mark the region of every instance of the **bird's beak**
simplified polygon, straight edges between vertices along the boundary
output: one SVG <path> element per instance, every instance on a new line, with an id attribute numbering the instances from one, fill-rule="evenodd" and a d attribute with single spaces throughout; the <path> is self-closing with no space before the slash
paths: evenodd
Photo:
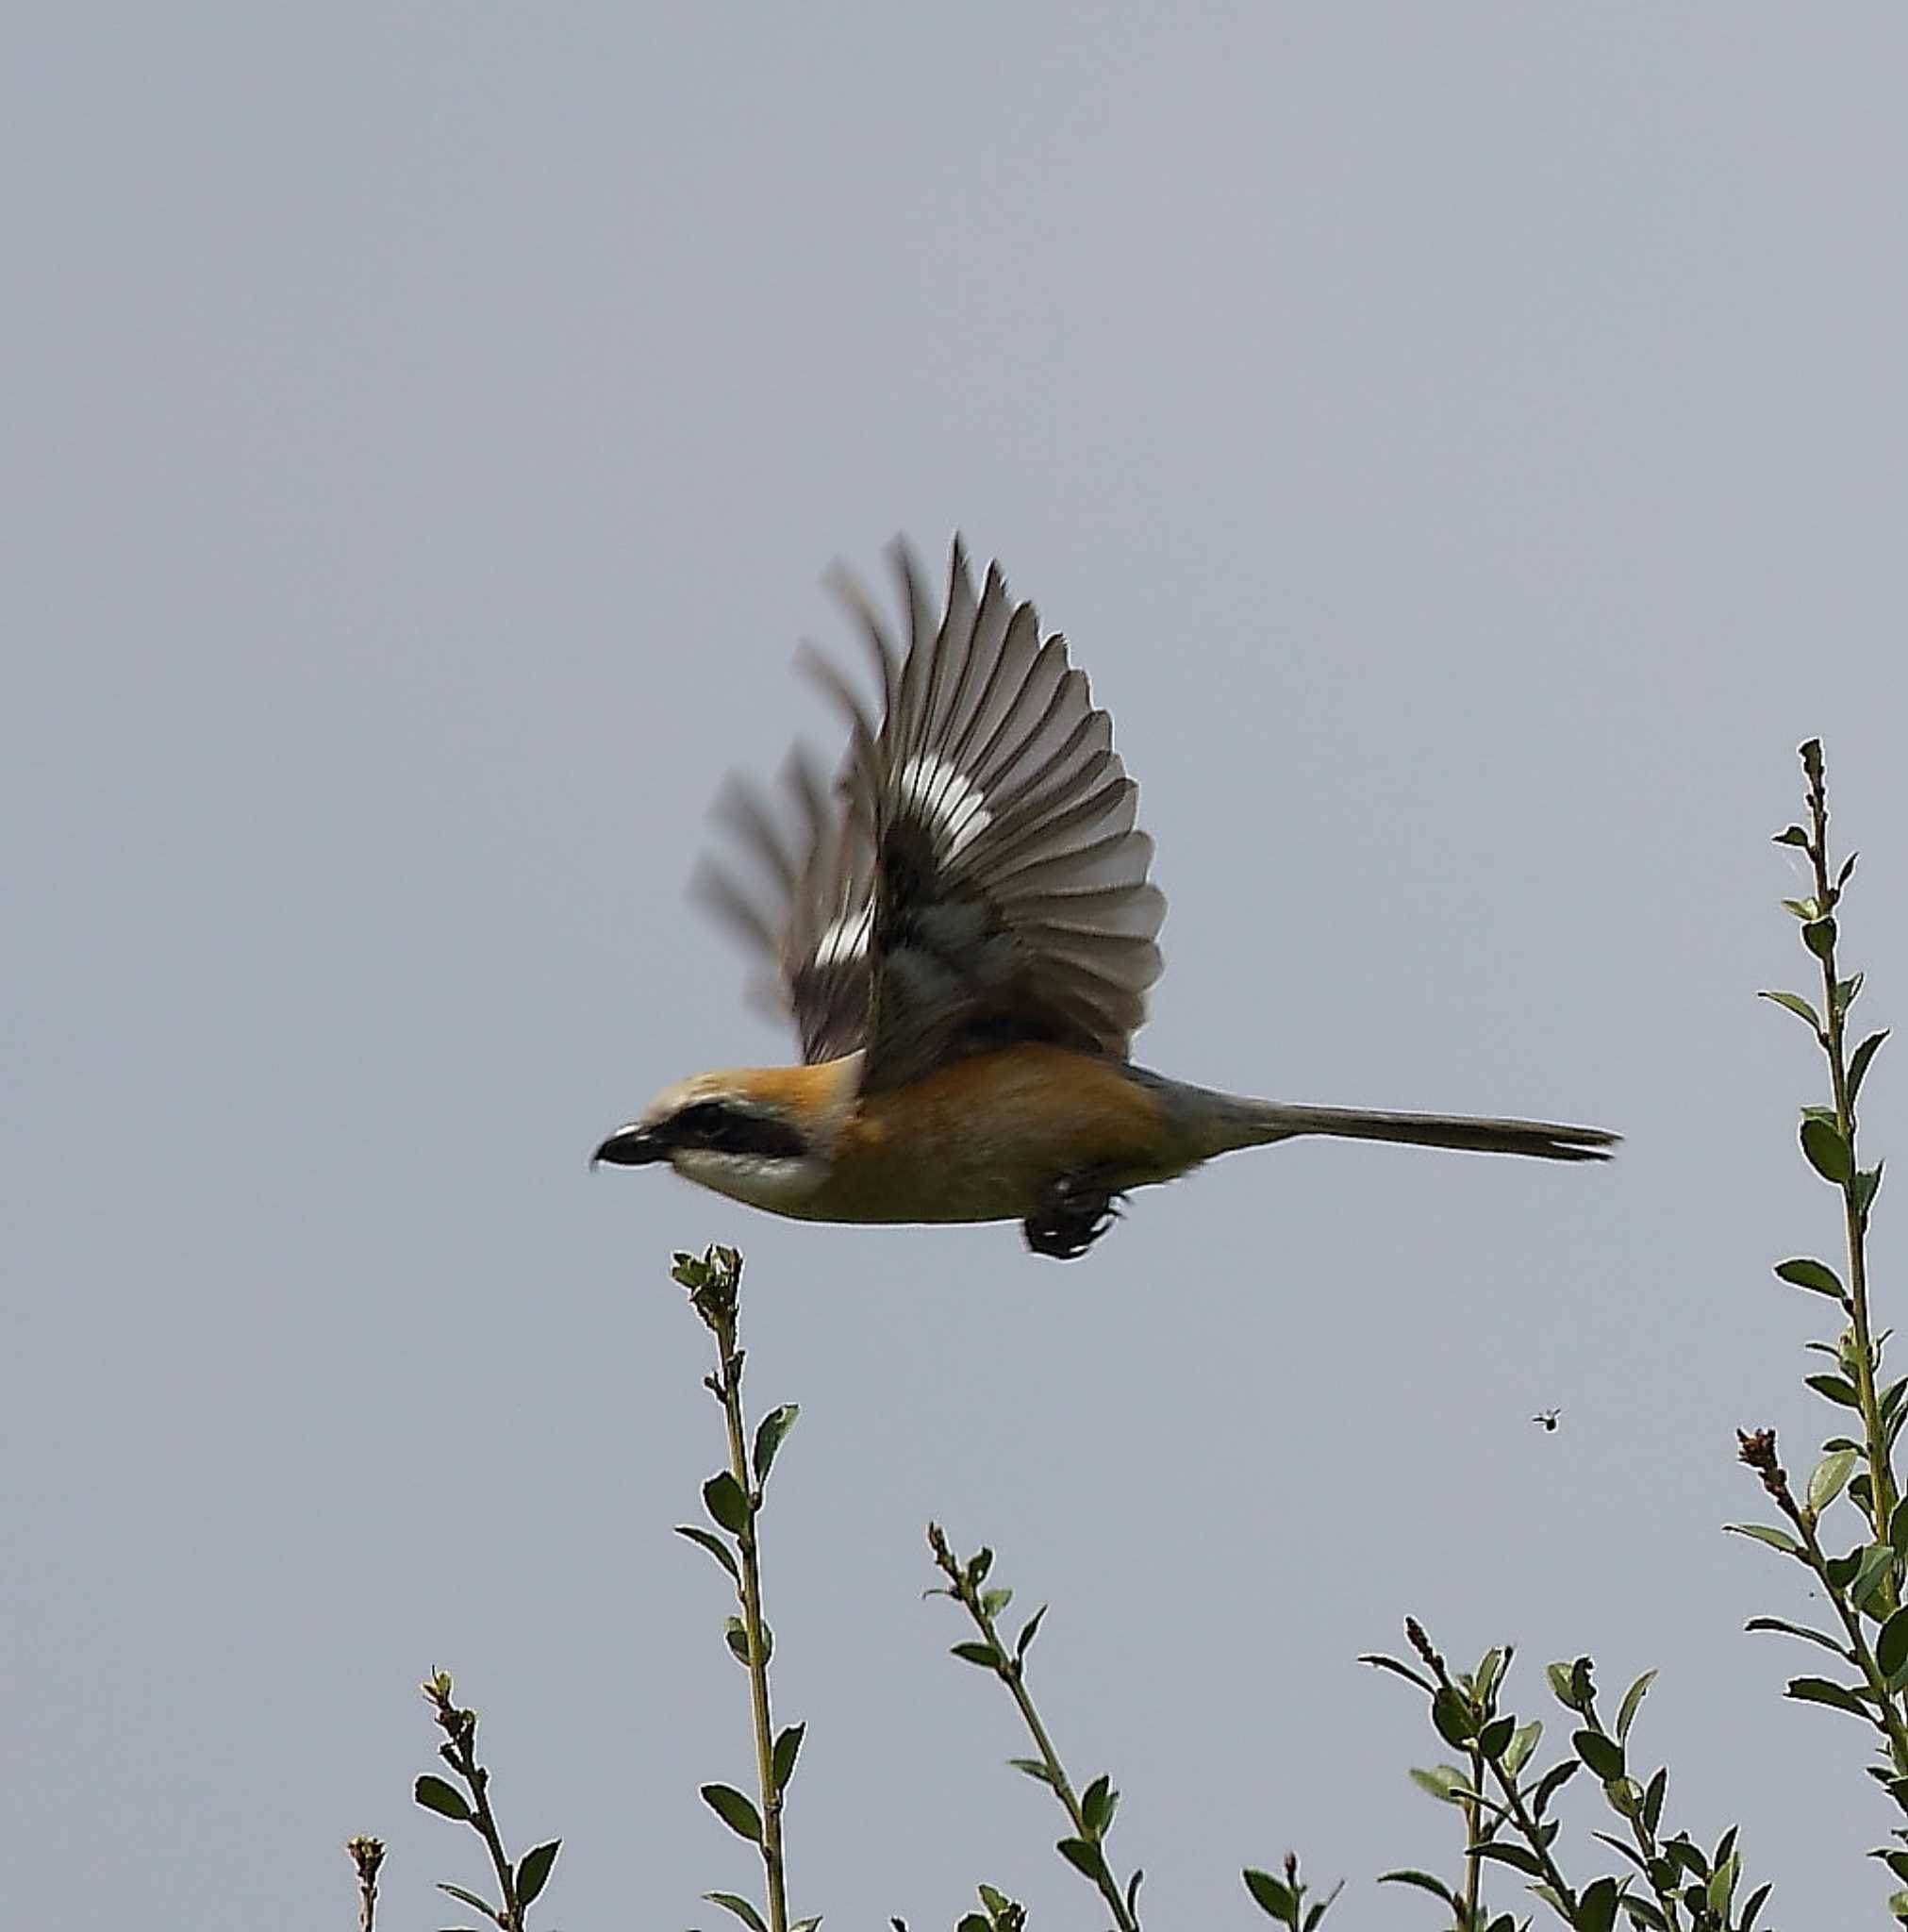
<path id="1" fill-rule="evenodd" d="M 623 1166 L 637 1166 L 666 1161 L 669 1158 L 669 1149 L 660 1137 L 639 1122 L 619 1128 L 602 1142 L 591 1157 L 591 1167 L 603 1162 Z"/>

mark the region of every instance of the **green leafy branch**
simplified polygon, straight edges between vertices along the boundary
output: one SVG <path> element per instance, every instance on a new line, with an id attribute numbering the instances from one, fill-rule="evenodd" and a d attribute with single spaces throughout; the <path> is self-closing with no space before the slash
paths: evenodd
<path id="1" fill-rule="evenodd" d="M 968 1613 L 979 1635 L 951 1647 L 953 1656 L 990 1672 L 1008 1690 L 1034 1743 L 1037 1757 L 1010 1759 L 1012 1766 L 1052 1789 L 1073 1827 L 1055 1846 L 1061 1857 L 1099 1890 L 1112 1914 L 1118 1932 L 1139 1932 L 1136 1900 L 1145 1874 L 1137 1868 L 1122 1890 L 1107 1862 L 1103 1845 L 1119 1803 L 1119 1793 L 1103 1774 L 1077 1794 L 1025 1686 L 1025 1660 L 1046 1613 L 1045 1605 L 1023 1623 L 1011 1646 L 1002 1638 L 996 1621 L 1012 1601 L 1012 1590 L 987 1584 L 994 1554 L 985 1546 L 965 1562 L 955 1557 L 939 1524 L 929 1524 L 926 1535 L 935 1563 L 949 1582 L 932 1592 L 955 1600 Z"/>
<path id="2" fill-rule="evenodd" d="M 436 1774 L 426 1774 L 417 1778 L 413 1795 L 420 1806 L 474 1829 L 489 1854 L 500 1894 L 497 1904 L 456 1884 L 440 1882 L 438 1888 L 480 1914 L 501 1932 L 525 1932 L 527 1910 L 545 1888 L 562 1842 L 555 1840 L 536 1846 L 513 1864 L 506 1853 L 489 1796 L 489 1773 L 476 1758 L 477 1713 L 455 1704 L 452 1675 L 439 1669 L 420 1687 L 445 1739 L 438 1753 L 463 1786 L 463 1790 Z M 369 1901 L 362 1906 L 363 1924 L 369 1932 Z M 362 1897 L 364 1861 L 353 1853 L 359 1868 Z"/>
<path id="3" fill-rule="evenodd" d="M 773 1732 L 769 1671 L 773 1638 L 763 1613 L 758 1524 L 766 1484 L 777 1452 L 800 1412 L 794 1405 L 778 1406 L 760 1420 L 748 1452 L 741 1391 L 745 1355 L 737 1342 L 741 1257 L 735 1249 L 711 1245 L 701 1257 L 676 1253 L 672 1276 L 689 1291 L 689 1303 L 716 1339 L 717 1367 L 704 1382 L 723 1411 L 729 1465 L 703 1484 L 704 1507 L 721 1534 L 694 1525 L 677 1525 L 677 1533 L 706 1550 L 730 1578 L 741 1611 L 724 1624 L 728 1648 L 748 1672 L 756 1773 L 755 1800 L 730 1785 L 713 1782 L 700 1787 L 704 1801 L 733 1832 L 757 1846 L 763 1869 L 766 1912 L 741 1894 L 720 1890 L 704 1894 L 756 1932 L 814 1932 L 819 1916 L 789 1924 L 782 1814 L 805 1730 L 803 1724 Z"/>
<path id="4" fill-rule="evenodd" d="M 1276 1878 L 1261 1869 L 1246 1868 L 1242 1874 L 1248 1892 L 1266 1914 L 1293 1932 L 1316 1932 L 1316 1928 L 1343 1888 L 1342 1880 L 1319 1900 L 1308 1902 L 1309 1888 L 1302 1878 L 1298 1856 L 1288 1853 L 1284 1862 L 1282 1877 Z"/>
<path id="5" fill-rule="evenodd" d="M 1518 1922 L 1508 1911 L 1490 1917 L 1483 1899 L 1484 1866 L 1497 1863 L 1516 1871 L 1573 1932 L 1610 1932 L 1619 1918 L 1649 1932 L 1751 1932 L 1771 1890 L 1764 1884 L 1737 1908 L 1741 1864 L 1733 1827 L 1707 1857 L 1685 1834 L 1662 1835 L 1668 1772 L 1660 1766 L 1646 1778 L 1632 1774 L 1629 1745 L 1633 1724 L 1656 1673 L 1646 1673 L 1632 1683 L 1608 1727 L 1599 1714 L 1593 1662 L 1588 1657 L 1548 1666 L 1549 1688 L 1572 1719 L 1571 1753 L 1540 1772 L 1532 1768 L 1543 1731 L 1541 1719 L 1524 1723 L 1501 1706 L 1501 1695 L 1514 1655 L 1509 1648 L 1491 1648 L 1474 1672 L 1452 1674 L 1414 1618 L 1404 1629 L 1422 1668 L 1379 1654 L 1360 1660 L 1407 1680 L 1427 1696 L 1431 1724 L 1444 1742 L 1466 1756 L 1466 1767 L 1445 1763 L 1410 1774 L 1422 1790 L 1458 1810 L 1464 1828 L 1464 1874 L 1455 1887 L 1421 1869 L 1401 1869 L 1382 1874 L 1381 1882 L 1411 1886 L 1439 1899 L 1458 1932 L 1517 1932 Z M 1554 1798 L 1580 1769 L 1589 1769 L 1623 1832 L 1592 1834 L 1633 1868 L 1574 1886 L 1566 1878 L 1555 1854 L 1561 1822 L 1549 1814 Z"/>
<path id="6" fill-rule="evenodd" d="M 1876 1030 L 1849 1050 L 1847 1020 L 1865 982 L 1861 972 L 1845 973 L 1839 958 L 1844 904 L 1857 860 L 1853 852 L 1837 866 L 1832 861 L 1824 757 L 1818 740 L 1799 748 L 1805 780 L 1805 823 L 1789 824 L 1774 840 L 1804 856 L 1813 891 L 1805 897 L 1784 900 L 1821 982 L 1818 1001 L 1789 991 L 1762 994 L 1806 1024 L 1828 1068 L 1829 1105 L 1803 1108 L 1798 1138 L 1810 1170 L 1838 1192 L 1843 1232 L 1842 1269 L 1805 1256 L 1777 1265 L 1778 1279 L 1835 1304 L 1845 1319 L 1836 1339 L 1807 1344 L 1830 1365 L 1804 1377 L 1806 1386 L 1859 1426 L 1859 1434 L 1831 1433 L 1799 1497 L 1780 1459 L 1772 1428 L 1740 1432 L 1740 1458 L 1756 1473 L 1787 1524 L 1731 1524 L 1730 1530 L 1767 1544 L 1808 1570 L 1840 1625 L 1840 1636 L 1778 1617 L 1752 1617 L 1748 1629 L 1781 1633 L 1828 1651 L 1853 1677 L 1803 1675 L 1789 1680 L 1787 1696 L 1857 1716 L 1876 1733 L 1880 1757 L 1868 1770 L 1905 1815 L 1908 1808 L 1908 1512 L 1894 1468 L 1895 1444 L 1908 1412 L 1908 1378 L 1883 1382 L 1884 1334 L 1874 1329 L 1867 1241 L 1883 1165 L 1862 1166 L 1858 1146 L 1858 1104 L 1867 1074 L 1888 1033 Z M 1908 1829 L 1896 1827 L 1893 1844 L 1876 1851 L 1903 1887 L 1888 1900 L 1895 1919 L 1908 1924 Z M 1850 1547 L 1831 1554 L 1822 1535 L 1828 1516 L 1844 1497 L 1858 1514 L 1862 1534 Z"/>
<path id="7" fill-rule="evenodd" d="M 1849 1480 L 1850 1497 L 1868 1518 L 1876 1541 L 1885 1541 L 1900 1491 L 1892 1469 L 1892 1445 L 1903 1421 L 1903 1382 L 1878 1393 L 1883 1349 L 1871 1325 L 1867 1259 L 1867 1223 L 1883 1179 L 1883 1164 L 1863 1170 L 1857 1151 L 1857 1099 L 1874 1056 L 1887 1037 L 1885 1029 L 1865 1038 L 1850 1056 L 1847 1051 L 1846 1020 L 1864 985 L 1862 973 L 1843 976 L 1838 963 L 1839 908 L 1857 861 L 1852 852 L 1831 877 L 1825 768 L 1818 740 L 1801 745 L 1809 824 L 1790 824 L 1774 841 L 1804 852 L 1816 886 L 1813 895 L 1782 903 L 1800 923 L 1801 941 L 1817 965 L 1822 990 L 1819 1008 L 1797 992 L 1769 991 L 1761 994 L 1808 1024 L 1828 1065 L 1832 1105 L 1803 1108 L 1800 1131 L 1800 1148 L 1813 1170 L 1841 1193 L 1848 1285 L 1824 1264 L 1802 1258 L 1783 1263 L 1775 1272 L 1787 1282 L 1835 1300 L 1848 1317 L 1848 1329 L 1834 1349 L 1818 1345 L 1835 1358 L 1840 1374 L 1810 1377 L 1810 1384 L 1828 1400 L 1857 1411 L 1864 1440 L 1851 1447 L 1866 1466 Z"/>

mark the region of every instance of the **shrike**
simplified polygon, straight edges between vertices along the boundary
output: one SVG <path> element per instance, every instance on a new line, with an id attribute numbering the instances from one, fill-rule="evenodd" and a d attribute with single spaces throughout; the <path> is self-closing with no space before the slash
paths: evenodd
<path id="1" fill-rule="evenodd" d="M 1617 1137 L 1598 1129 L 1518 1121 L 1369 1111 L 1257 1100 L 1187 1084 L 1132 1064 L 1127 1052 L 1163 963 L 1156 942 L 1166 902 L 1148 877 L 1153 841 L 1135 827 L 1137 793 L 1061 635 L 1042 636 L 1032 603 L 1012 604 L 997 564 L 976 595 L 961 543 L 954 541 L 945 609 L 937 612 L 911 553 L 894 548 L 908 639 L 903 653 L 861 588 L 838 571 L 833 583 L 865 636 L 881 686 L 878 725 L 838 671 L 809 652 L 804 661 L 847 711 L 851 745 L 832 790 L 797 751 L 786 776 L 802 825 L 792 839 L 753 791 L 731 786 L 721 809 L 762 874 L 752 891 L 722 872 L 705 868 L 699 888 L 767 959 L 803 1044 L 801 1066 L 705 1072 L 672 1086 L 597 1148 L 597 1160 L 628 1166 L 659 1163 L 719 1193 L 788 1217 L 845 1224 L 1020 1222 L 1035 1253 L 1072 1259 L 1108 1229 L 1120 1197 L 1236 1149 L 1315 1134 L 1574 1161 L 1605 1158 Z"/>

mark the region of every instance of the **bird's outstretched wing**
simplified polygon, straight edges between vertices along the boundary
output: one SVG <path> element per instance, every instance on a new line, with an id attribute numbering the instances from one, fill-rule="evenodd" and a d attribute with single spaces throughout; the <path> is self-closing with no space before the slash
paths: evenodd
<path id="1" fill-rule="evenodd" d="M 799 822 L 789 830 L 753 786 L 732 777 L 719 797 L 716 814 L 748 852 L 768 889 L 768 902 L 724 869 L 705 859 L 694 876 L 693 891 L 772 965 L 772 976 L 755 989 L 765 1003 L 785 1007 L 796 1024 L 805 1062 L 815 1063 L 846 1056 L 864 1045 L 870 999 L 874 843 L 869 827 L 852 819 L 842 796 L 830 794 L 809 757 L 797 745 L 782 775 Z"/>
<path id="2" fill-rule="evenodd" d="M 962 545 L 954 541 L 946 609 L 937 616 L 917 563 L 903 544 L 894 549 L 908 630 L 904 651 L 855 580 L 838 571 L 834 585 L 859 623 L 882 686 L 879 725 L 835 666 L 810 653 L 806 664 L 848 711 L 852 742 L 832 799 L 799 759 L 787 781 L 806 823 L 800 837 L 784 836 L 755 794 L 732 788 L 722 809 L 766 873 L 780 905 L 767 912 L 722 873 L 705 872 L 703 892 L 772 958 L 810 1061 L 865 1047 L 864 1091 L 896 1085 L 984 1046 L 1034 1038 L 1122 1058 L 1162 962 L 1155 941 L 1166 902 L 1146 878 L 1153 843 L 1135 828 L 1137 790 L 1112 748 L 1110 718 L 1092 705 L 1085 673 L 1069 665 L 1062 637 L 1042 638 L 1032 604 L 1012 605 L 997 564 L 976 596 Z"/>

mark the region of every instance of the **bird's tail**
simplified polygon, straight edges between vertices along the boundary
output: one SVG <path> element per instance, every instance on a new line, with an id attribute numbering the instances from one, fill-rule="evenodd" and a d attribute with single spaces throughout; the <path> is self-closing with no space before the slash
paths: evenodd
<path id="1" fill-rule="evenodd" d="M 1570 1161 L 1607 1159 L 1620 1137 L 1600 1129 L 1518 1120 L 1460 1117 L 1330 1108 L 1228 1097 L 1230 1104 L 1220 1111 L 1229 1147 L 1240 1147 L 1311 1134 Z"/>

